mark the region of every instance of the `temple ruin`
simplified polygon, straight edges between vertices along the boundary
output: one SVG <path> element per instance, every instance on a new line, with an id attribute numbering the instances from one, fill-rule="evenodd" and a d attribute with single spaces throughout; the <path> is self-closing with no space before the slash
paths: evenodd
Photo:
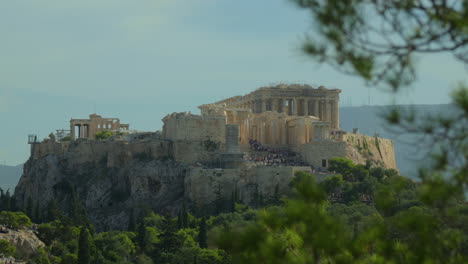
<path id="1" fill-rule="evenodd" d="M 99 115 L 95 114 L 91 114 L 88 119 L 70 119 L 70 135 L 72 139 L 80 138 L 84 138 L 95 139 L 97 133 L 103 131 L 110 131 L 129 130 L 129 124 L 121 124 L 119 118 L 103 118 Z"/>
<path id="2" fill-rule="evenodd" d="M 268 149 L 290 151 L 298 154 L 305 163 L 317 167 L 327 167 L 329 158 L 338 157 L 346 157 L 361 163 L 365 161 L 370 143 L 383 142 L 390 147 L 389 152 L 385 154 L 379 151 L 380 155 L 379 159 L 387 159 L 388 167 L 396 167 L 393 155 L 393 143 L 387 139 L 369 137 L 356 133 L 350 134 L 340 129 L 339 120 L 339 99 L 340 89 L 328 89 L 322 86 L 315 88 L 309 85 L 289 85 L 281 84 L 276 86 L 262 87 L 246 95 L 233 97 L 209 104 L 198 106 L 202 115 L 196 115 L 189 113 L 173 113 L 163 118 L 164 125 L 162 135 L 164 139 L 175 141 L 199 141 L 208 140 L 225 144 L 225 149 L 236 149 L 232 140 L 226 142 L 227 125 L 232 130 L 234 125 L 238 132 L 235 144 L 239 144 L 240 152 L 247 152 L 254 142 L 263 146 Z M 356 153 L 355 145 L 365 144 L 366 150 L 358 149 L 363 153 Z"/>

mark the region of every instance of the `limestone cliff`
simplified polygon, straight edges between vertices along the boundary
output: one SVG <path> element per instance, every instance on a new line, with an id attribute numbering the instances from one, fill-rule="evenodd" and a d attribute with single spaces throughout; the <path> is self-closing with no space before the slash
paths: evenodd
<path id="1" fill-rule="evenodd" d="M 40 240 L 36 236 L 33 231 L 24 229 L 16 230 L 8 229 L 8 233 L 0 233 L 0 240 L 5 240 L 9 241 L 12 246 L 16 247 L 16 251 L 15 255 L 23 259 L 26 259 L 32 257 L 37 253 L 37 249 L 41 247 L 45 247 L 44 243 Z"/>
<path id="2" fill-rule="evenodd" d="M 298 168 L 292 167 L 276 167 L 256 166 L 249 168 L 245 166 L 235 169 L 211 169 L 200 164 L 216 161 L 216 154 L 222 151 L 222 146 L 202 141 L 181 142 L 158 140 L 140 140 L 132 142 L 110 141 L 78 140 L 70 143 L 59 143 L 45 142 L 34 146 L 33 153 L 24 167 L 24 172 L 15 191 L 15 196 L 20 207 L 25 205 L 29 197 L 38 202 L 41 208 L 45 208 L 52 199 L 56 200 L 60 209 L 68 213 L 72 200 L 72 192 L 82 202 L 91 221 L 100 229 L 107 227 L 114 229 L 124 229 L 127 225 L 131 209 L 151 209 L 161 213 L 177 214 L 183 204 L 193 208 L 210 206 L 217 200 L 229 201 L 233 191 L 239 192 L 239 199 L 248 204 L 254 203 L 254 197 L 260 195 L 266 198 L 279 191 L 286 191 L 290 179 Z"/>

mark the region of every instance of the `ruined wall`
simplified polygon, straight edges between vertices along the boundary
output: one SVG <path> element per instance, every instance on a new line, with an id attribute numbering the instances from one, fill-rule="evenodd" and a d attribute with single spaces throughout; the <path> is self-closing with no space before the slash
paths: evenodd
<path id="1" fill-rule="evenodd" d="M 346 142 L 339 142 L 327 140 L 322 141 L 313 141 L 307 144 L 302 144 L 304 145 L 299 146 L 297 151 L 301 154 L 304 160 L 313 166 L 317 168 L 322 167 L 322 161 L 326 159 L 327 165 L 329 159 L 336 157 L 346 157 Z"/>
<path id="2" fill-rule="evenodd" d="M 135 158 L 143 160 L 175 160 L 181 163 L 192 164 L 216 159 L 220 151 L 223 151 L 224 144 L 212 141 L 187 141 L 183 140 L 175 141 L 158 139 L 125 141 L 121 140 L 109 140 L 101 141 L 85 139 L 80 139 L 70 142 L 55 142 L 47 141 L 32 145 L 31 160 L 37 160 L 43 158 L 49 155 L 58 155 L 72 158 L 81 163 L 93 161 L 97 159 L 105 161 L 107 167 L 113 167 L 120 164 L 125 163 Z"/>
<path id="3" fill-rule="evenodd" d="M 287 193 L 290 189 L 288 186 L 296 171 L 302 171 L 311 172 L 310 167 L 263 166 L 257 166 L 249 168 L 227 169 L 213 169 L 193 168 L 185 180 L 184 187 L 187 200 L 193 201 L 198 206 L 207 206 L 214 202 L 218 196 L 230 198 L 236 190 L 239 198 L 244 204 L 254 205 L 256 197 L 261 196 L 267 200 L 273 197 L 276 191 L 280 194 Z"/>
<path id="4" fill-rule="evenodd" d="M 225 143 L 225 127 L 226 121 L 224 117 L 212 116 L 204 116 L 194 115 L 187 113 L 174 113 L 167 116 L 163 119 L 164 124 L 163 129 L 163 138 L 170 140 L 200 141 L 210 140 L 212 141 Z"/>
<path id="5" fill-rule="evenodd" d="M 323 167 L 322 160 L 327 160 L 326 164 L 328 167 L 328 160 L 334 157 L 338 157 L 350 159 L 357 164 L 366 164 L 366 160 L 370 160 L 374 165 L 389 168 L 397 169 L 396 166 L 393 143 L 391 140 L 377 137 L 373 137 L 360 134 L 345 134 L 343 137 L 343 141 L 333 141 L 329 140 L 321 141 L 316 141 L 296 147 L 296 151 L 300 153 L 306 162 L 310 163 L 313 167 Z"/>

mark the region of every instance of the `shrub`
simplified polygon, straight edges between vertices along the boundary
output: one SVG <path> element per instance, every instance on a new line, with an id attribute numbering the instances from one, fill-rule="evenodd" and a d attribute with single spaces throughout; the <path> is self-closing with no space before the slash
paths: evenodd
<path id="1" fill-rule="evenodd" d="M 110 131 L 104 130 L 105 131 L 97 132 L 96 135 L 96 140 L 104 140 L 108 139 L 114 135 L 115 135 L 115 133 Z"/>

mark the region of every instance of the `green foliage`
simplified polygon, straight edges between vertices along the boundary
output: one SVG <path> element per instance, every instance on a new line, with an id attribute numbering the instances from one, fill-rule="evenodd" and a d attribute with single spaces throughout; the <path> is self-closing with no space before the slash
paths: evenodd
<path id="1" fill-rule="evenodd" d="M 36 256 L 31 260 L 31 263 L 36 264 L 50 264 L 50 261 L 46 251 L 44 248 L 39 248 L 37 254 L 36 252 Z"/>
<path id="2" fill-rule="evenodd" d="M 468 11 L 468 6 L 465 1 L 369 1 L 363 0 L 345 1 L 333 0 L 329 1 L 317 0 L 291 0 L 309 11 L 316 29 L 304 43 L 304 51 L 317 61 L 328 63 L 344 73 L 358 76 L 372 85 L 383 83 L 389 88 L 396 90 L 400 87 L 411 83 L 415 78 L 416 74 L 413 57 L 417 54 L 448 52 L 464 63 L 468 62 L 467 48 L 468 38 L 468 19 L 466 15 Z"/>
<path id="3" fill-rule="evenodd" d="M 60 139 L 60 141 L 65 142 L 72 141 L 72 137 L 70 136 L 65 136 L 67 137 L 62 137 L 64 138 Z"/>
<path id="4" fill-rule="evenodd" d="M 102 263 L 115 263 L 128 262 L 133 254 L 135 253 L 136 248 L 132 240 L 135 236 L 135 234 L 130 232 L 104 232 L 98 234 L 95 238 L 94 242 L 96 246 L 97 250 L 106 261 Z"/>
<path id="5" fill-rule="evenodd" d="M 200 221 L 198 237 L 198 243 L 201 248 L 207 248 L 207 228 L 206 221 L 205 217 L 202 217 L 201 221 Z"/>
<path id="6" fill-rule="evenodd" d="M 79 241 L 78 248 L 78 263 L 81 264 L 90 264 L 92 259 L 92 239 L 88 229 L 84 227 L 82 227 L 80 231 Z"/>
<path id="7" fill-rule="evenodd" d="M 105 131 L 97 132 L 95 136 L 96 140 L 106 140 L 115 135 L 115 133 L 111 131 L 103 130 Z"/>
<path id="8" fill-rule="evenodd" d="M 0 213 L 0 225 L 4 225 L 14 229 L 31 227 L 32 223 L 30 219 L 24 213 L 20 212 L 13 212 L 3 211 L 1 212 Z"/>
<path id="9" fill-rule="evenodd" d="M 377 192 L 376 205 L 360 203 L 358 198 L 348 205 L 338 203 L 330 204 L 323 195 L 321 188 L 327 188 L 328 192 L 334 192 L 337 186 L 341 186 L 339 176 L 333 177 L 317 185 L 313 180 L 314 176 L 299 174 L 294 183 L 296 190 L 295 198 L 285 200 L 284 206 L 268 208 L 258 211 L 258 221 L 243 226 L 229 226 L 216 235 L 217 244 L 232 253 L 235 263 L 307 263 L 311 260 L 316 263 L 463 263 L 467 261 L 468 255 L 462 254 L 463 242 L 468 237 L 467 233 L 447 222 L 442 215 L 438 215 L 430 206 L 402 206 L 416 197 L 407 193 L 416 186 L 412 181 L 399 176 L 388 178 L 383 182 L 372 187 L 370 191 Z M 376 181 L 375 177 L 368 177 Z"/>
<path id="10" fill-rule="evenodd" d="M 137 230 L 137 225 L 136 221 L 135 210 L 132 208 L 131 207 L 129 218 L 128 231 L 132 232 L 136 232 Z"/>
<path id="11" fill-rule="evenodd" d="M 0 239 L 0 256 L 4 256 L 8 257 L 9 256 L 13 256 L 16 250 L 16 248 L 10 244 L 10 242 L 6 240 Z"/>

